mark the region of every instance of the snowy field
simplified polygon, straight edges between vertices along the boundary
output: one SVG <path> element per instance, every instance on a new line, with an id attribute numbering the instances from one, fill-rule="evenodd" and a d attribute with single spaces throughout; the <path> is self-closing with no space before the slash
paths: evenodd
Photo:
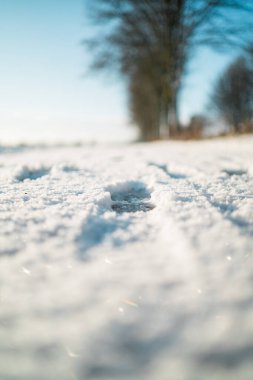
<path id="1" fill-rule="evenodd" d="M 0 155 L 0 380 L 223 380 L 253 380 L 253 137 L 243 137 L 238 139 L 216 140 L 201 142 L 166 142 L 143 145 L 95 146 L 1 150 Z"/>

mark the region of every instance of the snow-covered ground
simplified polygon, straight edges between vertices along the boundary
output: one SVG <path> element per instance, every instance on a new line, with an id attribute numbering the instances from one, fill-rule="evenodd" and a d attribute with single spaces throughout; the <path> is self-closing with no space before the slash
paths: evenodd
<path id="1" fill-rule="evenodd" d="M 253 137 L 235 139 L 180 143 L 166 142 L 143 145 L 99 146 L 13 150 L 0 152 L 0 380 L 7 380 L 211 380 L 253 380 Z"/>

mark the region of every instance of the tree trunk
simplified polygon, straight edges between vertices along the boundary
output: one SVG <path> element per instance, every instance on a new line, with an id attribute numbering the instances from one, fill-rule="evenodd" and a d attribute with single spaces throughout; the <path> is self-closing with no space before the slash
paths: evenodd
<path id="1" fill-rule="evenodd" d="M 169 136 L 171 137 L 177 137 L 180 131 L 180 125 L 178 113 L 178 101 L 177 90 L 174 90 L 172 94 L 171 103 L 169 109 L 168 116 L 168 120 Z"/>
<path id="2" fill-rule="evenodd" d="M 159 138 L 168 138 L 169 136 L 169 132 L 168 115 L 168 105 L 166 104 L 162 104 L 161 106 L 160 113 L 159 130 Z"/>

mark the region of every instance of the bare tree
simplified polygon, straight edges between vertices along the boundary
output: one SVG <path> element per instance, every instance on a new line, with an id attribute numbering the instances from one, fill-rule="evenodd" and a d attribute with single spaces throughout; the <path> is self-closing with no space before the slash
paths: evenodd
<path id="1" fill-rule="evenodd" d="M 93 52 L 93 68 L 116 67 L 129 81 L 129 89 L 133 88 L 131 82 L 145 65 L 145 71 L 151 70 L 148 75 L 140 75 L 140 78 L 149 77 L 149 84 L 144 92 L 135 92 L 135 96 L 128 102 L 133 105 L 133 100 L 137 101 L 137 93 L 141 96 L 143 101 L 150 99 L 157 94 L 151 96 L 147 91 L 159 91 L 159 117 L 158 136 L 161 130 L 176 134 L 179 128 L 178 105 L 178 98 L 187 64 L 194 52 L 195 48 L 203 44 L 215 47 L 223 48 L 230 45 L 240 45 L 248 40 L 249 28 L 246 16 L 253 8 L 252 0 L 126 0 L 94 0 L 90 13 L 91 19 L 96 26 L 95 36 L 87 39 L 86 43 Z M 240 18 L 245 14 L 243 28 Z"/>
<path id="2" fill-rule="evenodd" d="M 213 92 L 211 100 L 211 103 L 220 116 L 224 118 L 234 132 L 240 132 L 245 124 L 249 124 L 251 122 L 253 115 L 253 71 L 246 59 L 241 56 L 234 61 L 222 74 L 218 79 Z"/>

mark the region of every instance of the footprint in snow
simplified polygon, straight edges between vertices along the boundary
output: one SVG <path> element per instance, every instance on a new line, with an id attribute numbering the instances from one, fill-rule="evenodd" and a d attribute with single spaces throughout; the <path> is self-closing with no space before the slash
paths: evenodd
<path id="1" fill-rule="evenodd" d="M 70 165 L 67 165 L 63 166 L 62 170 L 66 173 L 71 173 L 80 171 L 79 170 L 79 168 L 75 166 Z"/>
<path id="2" fill-rule="evenodd" d="M 247 174 L 247 171 L 242 169 L 225 168 L 224 170 L 223 168 L 223 173 L 224 173 L 231 177 L 232 176 L 241 176 Z"/>
<path id="3" fill-rule="evenodd" d="M 150 192 L 148 190 L 142 182 L 137 182 L 131 181 L 133 182 L 129 182 L 117 185 L 113 187 L 109 187 L 106 189 L 110 192 L 112 201 L 112 209 L 118 213 L 134 213 L 140 211 L 146 212 L 152 210 L 155 206 L 149 201 L 151 198 Z"/>
<path id="4" fill-rule="evenodd" d="M 50 170 L 49 169 L 44 167 L 34 168 L 30 168 L 26 166 L 24 166 L 17 170 L 17 171 L 15 175 L 15 180 L 19 182 L 22 182 L 26 180 L 35 180 L 45 176 L 48 174 L 49 174 Z"/>
<path id="5" fill-rule="evenodd" d="M 77 254 L 80 259 L 85 259 L 87 251 L 102 243 L 109 236 L 118 230 L 126 231 L 133 221 L 130 217 L 129 219 L 118 218 L 112 215 L 110 220 L 102 213 L 99 215 L 92 215 L 87 219 L 81 229 L 80 233 L 76 239 L 77 249 Z M 112 203 L 111 208 L 118 214 L 126 213 L 145 212 L 152 210 L 155 206 L 150 201 L 151 197 L 150 193 L 146 187 L 142 182 L 134 181 L 110 186 L 105 189 L 106 191 L 110 192 Z M 113 246 L 119 246 L 125 242 L 124 238 L 117 237 L 116 239 L 112 239 Z"/>

